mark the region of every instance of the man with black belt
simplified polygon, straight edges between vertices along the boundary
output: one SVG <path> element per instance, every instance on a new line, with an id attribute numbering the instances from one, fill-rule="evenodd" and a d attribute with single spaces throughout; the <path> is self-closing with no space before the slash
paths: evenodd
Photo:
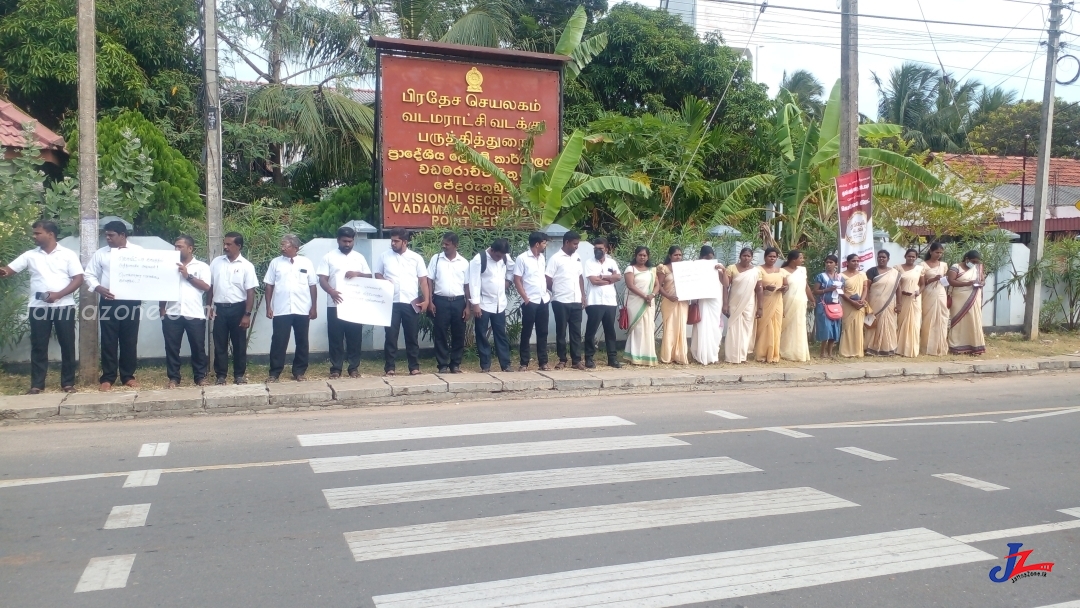
<path id="1" fill-rule="evenodd" d="M 512 276 L 513 261 L 509 254 L 510 250 L 509 240 L 503 238 L 496 238 L 488 249 L 477 254 L 470 263 L 468 293 L 474 319 L 474 328 L 481 372 L 490 372 L 492 354 L 487 332 L 490 325 L 495 345 L 496 354 L 503 372 L 511 372 L 510 347 L 506 331 L 507 290 Z"/>
<path id="2" fill-rule="evenodd" d="M 374 261 L 375 278 L 391 282 L 394 286 L 394 300 L 392 311 L 391 325 L 385 329 L 384 350 L 384 371 L 387 376 L 395 376 L 399 332 L 403 329 L 410 375 L 420 375 L 419 356 L 418 328 L 419 315 L 426 312 L 430 304 L 430 288 L 427 278 L 427 270 L 422 257 L 417 253 L 409 249 L 411 234 L 407 229 L 395 228 L 390 231 L 391 249 L 385 251 Z"/>
<path id="3" fill-rule="evenodd" d="M 245 240 L 239 232 L 229 232 L 224 237 L 223 249 L 225 254 L 214 259 L 210 264 L 211 286 L 209 291 L 211 304 L 210 317 L 213 321 L 214 369 L 217 385 L 226 385 L 228 373 L 228 348 L 232 344 L 234 380 L 236 384 L 246 384 L 246 365 L 247 331 L 250 326 L 258 281 L 254 266 L 240 254 Z"/>
<path id="4" fill-rule="evenodd" d="M 459 373 L 464 351 L 465 331 L 469 310 L 466 302 L 468 285 L 469 261 L 459 255 L 457 249 L 460 238 L 453 232 L 448 232 L 442 235 L 442 252 L 432 257 L 427 270 L 433 301 L 430 309 L 434 315 L 433 342 L 439 373 Z M 450 335 L 448 344 L 448 330 Z"/>
<path id="5" fill-rule="evenodd" d="M 77 254 L 57 244 L 58 228 L 54 222 L 42 220 L 33 223 L 33 238 L 38 247 L 15 258 L 9 265 L 0 267 L 0 277 L 11 277 L 28 268 L 30 272 L 29 318 L 31 349 L 31 387 L 28 394 L 40 394 L 44 389 L 48 366 L 48 351 L 50 336 L 54 327 L 61 352 L 61 388 L 66 392 L 74 392 L 76 366 L 75 343 L 76 312 L 73 294 L 83 284 L 83 270 Z"/>
<path id="6" fill-rule="evenodd" d="M 127 387 L 138 387 L 136 379 L 138 338 L 141 314 L 141 300 L 117 300 L 110 290 L 112 252 L 121 249 L 142 250 L 140 246 L 128 242 L 128 229 L 122 221 L 112 221 L 103 226 L 107 245 L 95 252 L 85 270 L 85 281 L 89 289 L 99 295 L 98 313 L 101 362 L 100 391 L 109 391 L 118 379 Z"/>
<path id="7" fill-rule="evenodd" d="M 581 361 L 581 349 L 582 341 L 581 326 L 582 314 L 585 304 L 585 289 L 582 271 L 582 262 L 577 253 L 581 235 L 573 230 L 565 233 L 562 248 L 548 259 L 546 271 L 547 285 L 552 294 L 551 305 L 556 325 L 556 343 L 559 362 L 555 367 L 556 371 L 568 367 L 567 348 L 567 333 L 569 333 L 569 355 L 574 369 L 584 370 L 585 366 Z"/>
<path id="8" fill-rule="evenodd" d="M 294 380 L 298 382 L 304 381 L 308 365 L 310 321 L 317 318 L 317 281 L 315 269 L 308 257 L 298 255 L 301 243 L 297 235 L 287 234 L 281 238 L 280 249 L 282 255 L 272 260 L 264 277 L 267 318 L 272 320 L 272 331 L 268 382 L 277 382 L 285 364 L 285 358 L 291 335 L 296 339 L 291 371 Z"/>
<path id="9" fill-rule="evenodd" d="M 548 235 L 542 232 L 532 232 L 529 237 L 529 249 L 525 250 L 516 260 L 513 273 L 514 284 L 522 301 L 521 310 L 521 331 L 519 345 L 519 371 L 528 371 L 530 363 L 529 343 L 535 326 L 537 356 L 540 371 L 549 371 L 547 345 L 550 294 L 547 288 L 545 251 L 549 240 Z"/>
<path id="10" fill-rule="evenodd" d="M 358 369 L 360 364 L 363 329 L 362 324 L 345 321 L 337 317 L 337 304 L 343 300 L 337 288 L 342 281 L 354 278 L 369 278 L 373 276 L 366 260 L 363 255 L 353 249 L 356 234 L 354 228 L 343 226 L 337 230 L 337 240 L 338 248 L 327 253 L 320 263 L 317 273 L 321 287 L 328 294 L 327 307 L 327 329 L 330 366 L 330 379 L 340 379 L 344 357 L 348 359 L 348 375 L 352 378 L 359 377 Z"/>
<path id="11" fill-rule="evenodd" d="M 167 376 L 169 380 L 168 389 L 176 388 L 181 380 L 180 350 L 185 333 L 190 349 L 190 359 L 195 386 L 205 386 L 208 372 L 208 363 L 205 343 L 206 331 L 206 315 L 204 295 L 211 287 L 211 270 L 207 264 L 194 258 L 194 237 L 182 234 L 175 240 L 174 248 L 181 253 L 181 261 L 176 266 L 181 278 L 179 300 L 174 302 L 158 302 L 165 348 Z"/>
<path id="12" fill-rule="evenodd" d="M 585 366 L 590 369 L 595 368 L 596 338 L 597 330 L 602 323 L 604 329 L 608 366 L 615 368 L 621 367 L 618 357 L 616 342 L 615 325 L 617 306 L 617 295 L 615 286 L 622 278 L 616 261 L 607 254 L 608 241 L 602 236 L 592 241 L 594 248 L 594 259 L 584 261 L 584 273 L 587 280 L 586 285 L 587 304 L 586 311 L 588 317 L 585 335 Z"/>

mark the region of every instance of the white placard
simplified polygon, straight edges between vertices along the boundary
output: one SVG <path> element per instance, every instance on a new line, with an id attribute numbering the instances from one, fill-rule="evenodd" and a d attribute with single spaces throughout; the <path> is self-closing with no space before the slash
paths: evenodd
<path id="1" fill-rule="evenodd" d="M 368 278 L 339 279 L 336 287 L 344 301 L 337 304 L 337 315 L 339 319 L 347 322 L 386 327 L 390 326 L 394 299 L 394 286 L 390 281 Z"/>
<path id="2" fill-rule="evenodd" d="M 177 266 L 180 262 L 179 251 L 122 248 L 111 251 L 109 291 L 119 300 L 174 301 L 179 300 L 181 276 Z"/>
<path id="3" fill-rule="evenodd" d="M 722 299 L 723 295 L 722 287 L 719 277 L 719 271 L 715 267 L 719 262 L 715 260 L 696 260 L 671 263 L 676 293 L 680 301 L 684 301 L 704 299 Z"/>

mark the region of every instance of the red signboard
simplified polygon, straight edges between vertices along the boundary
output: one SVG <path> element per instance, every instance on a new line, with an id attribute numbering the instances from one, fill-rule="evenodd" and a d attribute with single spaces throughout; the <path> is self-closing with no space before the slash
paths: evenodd
<path id="1" fill-rule="evenodd" d="M 840 243 L 839 249 L 841 260 L 845 260 L 849 254 L 857 254 L 861 271 L 875 265 L 872 217 L 872 168 L 866 167 L 839 176 L 835 179 L 837 190 Z"/>
<path id="2" fill-rule="evenodd" d="M 529 129 L 544 122 L 546 131 L 536 138 L 532 157 L 535 168 L 547 168 L 559 149 L 560 75 L 556 70 L 501 66 L 467 62 L 457 59 L 434 59 L 409 56 L 382 55 L 381 60 L 380 109 L 383 227 L 423 228 L 469 224 L 483 226 L 493 224 L 498 216 L 511 207 L 511 198 L 497 182 L 454 153 L 454 143 L 458 138 L 490 159 L 517 181 L 521 166 L 520 150 Z"/>

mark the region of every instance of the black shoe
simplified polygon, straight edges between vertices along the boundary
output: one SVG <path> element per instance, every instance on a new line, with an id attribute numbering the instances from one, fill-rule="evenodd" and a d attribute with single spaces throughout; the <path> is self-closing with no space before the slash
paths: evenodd
<path id="1" fill-rule="evenodd" d="M 341 373 L 339 372 L 331 372 L 328 379 L 340 379 L 341 377 Z"/>
<path id="2" fill-rule="evenodd" d="M 501 371 L 505 373 L 510 373 L 514 371 L 512 368 L 513 367 L 505 367 L 507 368 L 502 368 Z"/>
<path id="3" fill-rule="evenodd" d="M 595 369 L 596 367 L 595 361 L 590 359 L 586 359 L 585 366 L 588 369 Z"/>
<path id="4" fill-rule="evenodd" d="M 234 383 L 234 384 L 239 385 L 244 385 L 248 384 L 248 382 L 245 376 L 240 376 L 235 378 Z"/>
<path id="5" fill-rule="evenodd" d="M 614 368 L 620 368 L 623 366 L 622 365 L 619 361 L 615 360 L 614 361 L 610 361 L 608 362 L 608 366 Z"/>
<path id="6" fill-rule="evenodd" d="M 480 371 L 482 373 L 490 373 L 490 367 L 486 368 L 481 368 Z"/>
<path id="7" fill-rule="evenodd" d="M 461 374 L 462 370 L 457 366 L 452 366 L 450 369 L 450 373 L 455 374 Z"/>
<path id="8" fill-rule="evenodd" d="M 227 383 L 227 378 L 223 377 L 217 377 L 216 380 L 215 384 L 218 385 L 226 385 Z"/>
<path id="9" fill-rule="evenodd" d="M 279 376 L 268 376 L 266 383 L 274 383 L 279 382 Z"/>
<path id="10" fill-rule="evenodd" d="M 450 368 L 448 367 L 439 367 L 438 369 L 438 373 L 450 373 Z"/>

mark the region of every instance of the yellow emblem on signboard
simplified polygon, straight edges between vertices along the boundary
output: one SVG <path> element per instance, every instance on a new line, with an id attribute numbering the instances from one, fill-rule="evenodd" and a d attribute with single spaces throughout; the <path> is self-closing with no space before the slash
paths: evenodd
<path id="1" fill-rule="evenodd" d="M 466 73 L 465 78 L 467 85 L 467 92 L 474 93 L 482 93 L 483 91 L 481 86 L 483 82 L 483 77 L 480 71 L 475 67 L 473 67 Z"/>

